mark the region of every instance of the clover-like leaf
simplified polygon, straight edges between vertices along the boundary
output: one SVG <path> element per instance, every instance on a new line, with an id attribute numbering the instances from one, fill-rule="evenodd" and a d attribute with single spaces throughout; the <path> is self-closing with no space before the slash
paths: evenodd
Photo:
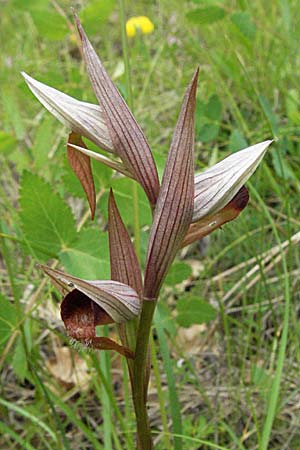
<path id="1" fill-rule="evenodd" d="M 96 96 L 103 109 L 106 124 L 108 128 L 115 152 L 117 153 L 134 177 L 142 186 L 146 193 L 152 208 L 155 206 L 159 191 L 159 184 L 157 171 L 153 157 L 147 141 L 140 127 L 137 123 L 126 103 L 110 78 L 87 37 L 83 29 L 77 16 L 76 15 L 77 26 L 82 42 L 83 53 L 89 77 Z"/>
<path id="2" fill-rule="evenodd" d="M 102 108 L 98 105 L 80 101 L 56 89 L 46 85 L 36 80 L 22 71 L 21 73 L 31 91 L 47 110 L 57 118 L 63 124 L 72 131 L 89 139 L 101 148 L 110 152 L 114 152 L 113 145 L 111 141 L 106 123 L 103 114 Z"/>
<path id="3" fill-rule="evenodd" d="M 177 122 L 168 156 L 158 200 L 150 233 L 146 265 L 143 298 L 151 300 L 156 299 L 165 276 L 186 234 L 193 215 L 194 185 L 194 120 L 196 93 L 198 74 L 198 69 L 194 75 L 185 95 L 179 117 Z"/>
<path id="4" fill-rule="evenodd" d="M 254 172 L 264 156 L 269 146 L 273 141 L 267 140 L 237 152 L 233 154 L 201 173 L 195 176 L 195 194 L 194 205 L 193 222 L 196 222 L 205 217 L 210 216 L 225 207 L 233 198 Z"/>

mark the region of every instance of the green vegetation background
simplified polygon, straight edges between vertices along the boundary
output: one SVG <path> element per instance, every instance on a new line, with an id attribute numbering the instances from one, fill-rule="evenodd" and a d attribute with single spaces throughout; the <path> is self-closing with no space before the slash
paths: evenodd
<path id="1" fill-rule="evenodd" d="M 200 67 L 196 122 L 196 168 L 200 170 L 238 149 L 271 138 L 277 139 L 250 184 L 251 203 L 239 218 L 213 234 L 205 250 L 196 245 L 175 264 L 167 280 L 156 319 L 152 349 L 155 373 L 150 387 L 150 411 L 157 449 L 210 449 L 298 449 L 300 445 L 300 397 L 299 374 L 300 349 L 299 316 L 300 132 L 299 54 L 300 16 L 299 2 L 295 0 L 239 0 L 147 1 L 127 1 L 127 16 L 147 15 L 155 25 L 152 35 L 140 35 L 129 41 L 135 114 L 145 131 L 161 172 L 185 88 L 196 66 Z M 1 283 L 0 306 L 0 447 L 7 449 L 133 449 L 134 421 L 128 394 L 126 372 L 118 357 L 101 353 L 99 358 L 80 349 L 67 350 L 70 346 L 59 317 L 59 298 L 35 267 L 35 262 L 56 261 L 66 270 L 82 277 L 109 278 L 109 260 L 105 227 L 108 189 L 113 186 L 122 215 L 128 227 L 132 230 L 131 186 L 127 179 L 113 178 L 110 170 L 94 165 L 99 200 L 95 224 L 91 223 L 82 191 L 66 163 L 65 144 L 68 131 L 49 114 L 30 93 L 20 74 L 22 70 L 41 81 L 82 100 L 95 101 L 81 58 L 70 7 L 76 8 L 97 51 L 122 93 L 126 97 L 118 1 L 20 0 L 2 0 L 0 19 L 0 209 L 0 279 Z M 145 252 L 150 214 L 144 197 L 140 191 L 140 220 L 143 256 Z M 162 412 L 168 403 L 171 413 L 165 417 L 170 434 L 180 434 L 174 441 L 161 432 Z M 174 418 L 174 381 L 180 403 L 181 417 Z"/>

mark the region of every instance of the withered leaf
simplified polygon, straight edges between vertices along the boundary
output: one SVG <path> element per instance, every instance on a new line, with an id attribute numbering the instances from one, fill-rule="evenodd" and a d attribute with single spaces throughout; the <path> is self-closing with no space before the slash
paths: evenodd
<path id="1" fill-rule="evenodd" d="M 86 194 L 90 208 L 91 212 L 91 218 L 93 219 L 95 214 L 96 202 L 96 197 L 95 188 L 91 165 L 90 157 L 87 155 L 73 149 L 69 144 L 75 144 L 82 147 L 86 147 L 80 136 L 73 132 L 69 134 L 67 146 L 67 154 L 68 160 L 73 171 L 77 177 L 81 184 Z"/>
<path id="2" fill-rule="evenodd" d="M 98 100 L 101 105 L 112 143 L 115 151 L 144 189 L 147 196 L 152 207 L 155 206 L 159 191 L 159 181 L 156 166 L 150 149 L 146 139 L 141 129 L 121 95 L 108 75 L 84 31 L 77 16 L 76 15 L 77 26 L 82 42 L 83 53 L 87 69 L 93 89 Z"/>
<path id="3" fill-rule="evenodd" d="M 143 298 L 151 300 L 157 298 L 161 285 L 169 267 L 182 243 L 192 219 L 194 196 L 194 119 L 198 70 L 194 75 L 185 95 L 169 152 L 163 178 L 159 196 L 150 233 L 145 274 L 144 291 Z"/>

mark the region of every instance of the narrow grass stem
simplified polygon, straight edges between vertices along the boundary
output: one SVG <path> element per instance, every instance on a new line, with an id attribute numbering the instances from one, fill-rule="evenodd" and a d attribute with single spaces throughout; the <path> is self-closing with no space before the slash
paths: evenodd
<path id="1" fill-rule="evenodd" d="M 157 311 L 154 322 L 160 348 L 162 359 L 164 371 L 166 375 L 168 389 L 169 403 L 170 413 L 172 420 L 172 427 L 174 435 L 173 448 L 175 450 L 183 450 L 183 442 L 181 438 L 175 435 L 181 435 L 183 431 L 181 412 L 180 404 L 178 394 L 176 388 L 174 371 L 173 370 L 171 358 L 167 342 L 166 334 L 161 322 L 159 311 Z"/>
<path id="2" fill-rule="evenodd" d="M 277 359 L 277 364 L 269 394 L 266 415 L 263 427 L 261 440 L 259 444 L 259 450 L 267 450 L 269 443 L 273 424 L 276 416 L 280 390 L 280 384 L 285 361 L 289 327 L 290 307 L 290 291 L 289 274 L 287 264 L 286 257 L 281 246 L 282 244 L 277 230 L 273 220 L 265 204 L 258 193 L 255 188 L 251 185 L 251 190 L 264 212 L 272 227 L 273 232 L 280 249 L 280 251 L 282 258 L 282 267 L 284 275 L 284 295 L 285 299 L 283 315 L 283 322 L 282 331 L 279 344 Z"/>
<path id="3" fill-rule="evenodd" d="M 170 436 L 168 432 L 168 421 L 167 414 L 165 406 L 164 398 L 161 381 L 158 362 L 157 353 L 153 336 L 151 336 L 150 341 L 153 369 L 158 398 L 159 403 L 162 422 L 163 434 L 163 438 L 164 442 L 165 450 L 172 450 L 172 446 Z"/>

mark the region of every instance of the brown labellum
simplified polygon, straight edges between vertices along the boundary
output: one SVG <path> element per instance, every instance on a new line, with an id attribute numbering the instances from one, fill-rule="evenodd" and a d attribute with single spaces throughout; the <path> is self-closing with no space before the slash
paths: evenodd
<path id="1" fill-rule="evenodd" d="M 114 322 L 112 318 L 99 306 L 89 299 L 86 295 L 75 289 L 68 294 L 64 299 L 61 305 L 61 316 L 69 336 L 90 348 L 102 350 L 114 350 L 123 355 L 129 358 L 133 358 L 134 356 L 133 352 L 127 348 L 106 337 L 97 337 L 95 326 L 107 324 Z"/>
<path id="2" fill-rule="evenodd" d="M 70 336 L 87 346 L 99 349 L 113 349 L 126 356 L 132 358 L 134 353 L 129 349 L 114 342 L 107 338 L 101 338 L 96 336 L 95 326 L 111 323 L 121 324 L 132 319 L 138 315 L 140 310 L 140 301 L 137 292 L 126 284 L 115 281 L 108 280 L 102 281 L 89 281 L 81 279 L 43 265 L 38 265 L 50 278 L 52 282 L 62 293 L 64 297 L 61 307 L 61 315 Z"/>

